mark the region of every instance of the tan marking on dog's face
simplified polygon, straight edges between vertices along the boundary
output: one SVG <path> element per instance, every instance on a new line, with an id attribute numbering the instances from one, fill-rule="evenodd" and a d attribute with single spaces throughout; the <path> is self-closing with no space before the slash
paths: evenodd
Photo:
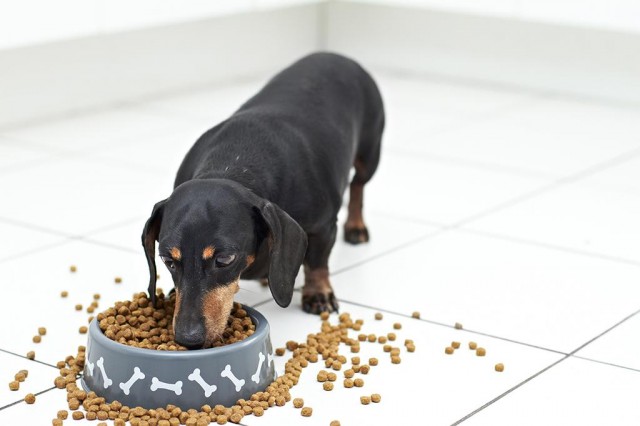
<path id="1" fill-rule="evenodd" d="M 247 267 L 251 266 L 254 262 L 255 260 L 255 256 L 253 255 L 248 255 L 246 259 L 246 263 Z"/>
<path id="2" fill-rule="evenodd" d="M 232 308 L 234 295 L 239 289 L 239 276 L 236 280 L 226 285 L 218 286 L 206 293 L 203 299 L 203 315 L 205 319 L 206 338 L 205 347 L 210 347 L 213 341 L 221 336 L 225 329 L 230 312 Z"/>
<path id="3" fill-rule="evenodd" d="M 175 333 L 175 324 L 180 308 L 180 295 L 179 291 L 176 287 L 175 290 L 175 303 L 173 319 L 172 325 Z"/>
<path id="4" fill-rule="evenodd" d="M 208 246 L 203 250 L 202 255 L 203 260 L 207 260 L 212 258 L 215 252 L 215 250 L 213 246 Z"/>
<path id="5" fill-rule="evenodd" d="M 170 251 L 170 254 L 173 259 L 177 261 L 181 260 L 181 253 L 180 249 L 176 247 L 172 247 Z"/>

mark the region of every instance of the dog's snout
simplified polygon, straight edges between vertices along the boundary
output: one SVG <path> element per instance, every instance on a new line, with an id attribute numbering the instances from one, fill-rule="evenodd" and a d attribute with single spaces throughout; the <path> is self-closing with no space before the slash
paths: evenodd
<path id="1" fill-rule="evenodd" d="M 204 347 L 206 336 L 206 332 L 204 324 L 198 323 L 183 327 L 176 323 L 175 338 L 176 342 L 190 349 L 196 349 Z"/>

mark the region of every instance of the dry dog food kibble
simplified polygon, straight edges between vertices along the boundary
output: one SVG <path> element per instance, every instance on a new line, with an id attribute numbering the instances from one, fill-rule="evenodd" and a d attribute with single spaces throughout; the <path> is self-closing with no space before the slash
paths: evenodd
<path id="1" fill-rule="evenodd" d="M 327 373 L 325 370 L 321 370 L 317 375 L 317 381 L 320 382 L 326 382 L 327 380 Z"/>
<path id="2" fill-rule="evenodd" d="M 330 315 L 329 316 L 329 312 L 325 311 L 320 314 L 320 318 L 323 320 L 328 320 Z"/>
<path id="3" fill-rule="evenodd" d="M 352 388 L 354 385 L 354 381 L 352 379 L 348 378 L 346 378 L 345 380 L 344 378 L 343 384 L 345 388 Z"/>
<path id="4" fill-rule="evenodd" d="M 391 360 L 392 364 L 400 364 L 401 362 L 401 358 L 398 356 L 391 356 Z"/>
<path id="5" fill-rule="evenodd" d="M 377 366 L 378 364 L 378 359 L 374 357 L 373 358 L 369 358 L 369 364 L 372 366 Z"/>
<path id="6" fill-rule="evenodd" d="M 445 348 L 445 354 L 448 354 L 449 355 L 454 353 L 454 348 L 450 346 L 449 346 Z"/>
<path id="7" fill-rule="evenodd" d="M 80 328 L 79 326 L 79 333 L 82 334 L 86 334 L 88 330 L 89 329 L 85 326 L 81 326 Z"/>
<path id="8" fill-rule="evenodd" d="M 371 402 L 371 398 L 368 396 L 361 396 L 360 398 L 361 404 L 366 405 L 367 405 Z"/>
<path id="9" fill-rule="evenodd" d="M 460 346 L 460 342 L 456 341 L 454 341 L 451 343 L 451 347 L 455 348 L 453 349 L 458 349 Z"/>
<path id="10" fill-rule="evenodd" d="M 66 410 L 61 410 L 57 412 L 57 418 L 62 420 L 66 420 L 68 417 L 68 411 Z"/>
<path id="11" fill-rule="evenodd" d="M 402 327 L 401 323 L 394 323 L 393 326 L 394 329 L 398 330 L 402 328 Z"/>
<path id="12" fill-rule="evenodd" d="M 75 420 L 80 420 L 84 418 L 84 414 L 80 411 L 74 411 L 72 414 L 72 418 Z"/>
<path id="13" fill-rule="evenodd" d="M 39 327 L 38 330 L 38 334 L 42 336 L 46 335 L 46 333 L 47 331 L 45 327 Z"/>
<path id="14" fill-rule="evenodd" d="M 381 400 L 381 395 L 379 394 L 372 394 L 371 397 L 371 401 L 375 403 L 379 403 Z"/>
<path id="15" fill-rule="evenodd" d="M 396 334 L 391 332 L 391 333 L 386 334 L 389 341 L 395 341 L 396 339 Z"/>
<path id="16" fill-rule="evenodd" d="M 501 363 L 499 363 L 495 365 L 495 371 L 499 372 L 503 372 L 504 370 L 504 365 Z"/>
<path id="17" fill-rule="evenodd" d="M 340 422 L 338 420 L 334 420 L 330 422 L 330 426 L 341 426 Z"/>
<path id="18" fill-rule="evenodd" d="M 35 352 L 33 351 L 29 351 L 26 356 L 28 359 L 33 360 L 35 359 Z"/>
<path id="19" fill-rule="evenodd" d="M 71 265 L 69 269 L 71 270 L 69 271 L 73 273 L 77 271 L 77 267 L 75 265 Z"/>
<path id="20" fill-rule="evenodd" d="M 355 372 L 353 369 L 348 369 L 344 371 L 344 374 L 345 378 L 352 378 L 354 376 Z"/>
<path id="21" fill-rule="evenodd" d="M 278 356 L 282 356 L 286 353 L 286 349 L 284 348 L 276 348 L 275 353 Z"/>
<path id="22" fill-rule="evenodd" d="M 24 397 L 24 401 L 28 404 L 32 404 L 35 402 L 36 398 L 34 394 L 30 393 Z"/>
<path id="23" fill-rule="evenodd" d="M 354 365 L 359 365 L 360 363 L 360 357 L 352 357 L 351 359 L 351 363 Z"/>
<path id="24" fill-rule="evenodd" d="M 112 340 L 131 346 L 148 349 L 174 351 L 183 351 L 187 349 L 175 342 L 175 336 L 173 330 L 173 320 L 175 301 L 175 294 L 171 295 L 169 299 L 165 299 L 163 293 L 159 294 L 155 308 L 150 302 L 146 293 L 136 293 L 132 301 L 119 302 L 97 316 L 98 323 L 105 336 Z M 240 304 L 234 303 L 227 322 L 227 326 L 220 338 L 213 342 L 210 346 L 217 347 L 241 341 L 255 332 L 255 326 L 250 317 Z M 292 343 L 288 341 L 287 346 L 291 347 Z"/>
<path id="25" fill-rule="evenodd" d="M 331 382 L 335 381 L 337 379 L 337 375 L 336 374 L 332 372 L 328 372 L 327 375 L 327 380 Z"/>
<path id="26" fill-rule="evenodd" d="M 297 398 L 293 399 L 293 404 L 295 408 L 302 408 L 304 405 L 304 400 L 301 398 Z"/>
<path id="27" fill-rule="evenodd" d="M 83 308 L 82 304 L 76 304 L 75 306 L 75 310 L 77 311 L 81 311 Z"/>
<path id="28" fill-rule="evenodd" d="M 476 350 L 476 355 L 480 357 L 485 356 L 486 354 L 486 350 L 484 348 L 480 347 L 479 346 Z"/>
<path id="29" fill-rule="evenodd" d="M 387 337 L 383 336 L 379 336 L 378 339 L 378 343 L 383 344 L 385 344 L 387 341 Z"/>
<path id="30" fill-rule="evenodd" d="M 415 345 L 411 344 L 407 345 L 406 346 L 407 352 L 415 352 Z"/>
<path id="31" fill-rule="evenodd" d="M 311 407 L 303 407 L 301 411 L 301 415 L 305 417 L 309 417 L 311 416 L 313 411 Z"/>
<path id="32" fill-rule="evenodd" d="M 357 387 L 361 387 L 364 386 L 364 380 L 360 378 L 356 378 L 354 381 L 354 385 Z"/>
<path id="33" fill-rule="evenodd" d="M 68 291 L 61 291 L 60 295 L 63 299 L 64 298 L 68 297 Z"/>
<path id="34" fill-rule="evenodd" d="M 366 364 L 365 364 L 361 366 L 360 367 L 360 373 L 365 375 L 368 374 L 369 370 L 370 370 L 370 366 Z"/>
<path id="35" fill-rule="evenodd" d="M 420 312 L 416 311 L 415 310 L 412 314 L 412 318 L 416 319 L 420 319 Z"/>
<path id="36" fill-rule="evenodd" d="M 477 347 L 477 343 L 472 341 L 468 343 L 468 346 L 470 350 L 475 350 Z"/>
<path id="37" fill-rule="evenodd" d="M 382 320 L 383 318 L 383 314 L 378 312 L 379 313 L 375 313 L 374 318 L 377 320 Z"/>
<path id="38" fill-rule="evenodd" d="M 41 341 L 41 336 L 39 335 L 35 335 L 34 337 L 33 335 L 32 341 L 35 343 L 40 343 Z"/>
<path id="39" fill-rule="evenodd" d="M 20 382 L 24 382 L 27 376 L 25 373 L 26 370 L 21 370 L 21 371 L 15 374 L 14 377 L 16 381 Z"/>
<path id="40" fill-rule="evenodd" d="M 323 383 L 323 389 L 326 391 L 332 391 L 334 386 L 332 382 L 327 381 Z"/>
<path id="41" fill-rule="evenodd" d="M 19 390 L 19 385 L 20 387 L 19 381 L 15 380 L 17 381 L 13 381 L 9 382 L 9 388 L 11 391 L 15 391 Z"/>
<path id="42" fill-rule="evenodd" d="M 114 280 L 115 283 L 118 284 L 122 283 L 122 278 L 120 277 L 115 277 Z"/>
<path id="43" fill-rule="evenodd" d="M 454 326 L 455 329 L 462 329 L 463 327 L 464 326 L 460 323 L 456 322 Z"/>

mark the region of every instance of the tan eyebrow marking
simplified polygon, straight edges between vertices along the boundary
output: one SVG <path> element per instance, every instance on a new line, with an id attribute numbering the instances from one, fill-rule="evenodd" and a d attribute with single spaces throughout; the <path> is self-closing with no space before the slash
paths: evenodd
<path id="1" fill-rule="evenodd" d="M 181 252 L 179 248 L 175 247 L 172 247 L 170 251 L 171 257 L 175 260 L 181 260 Z"/>
<path id="2" fill-rule="evenodd" d="M 212 246 L 206 246 L 202 253 L 202 258 L 205 260 L 211 259 L 213 256 L 215 252 L 215 248 Z"/>

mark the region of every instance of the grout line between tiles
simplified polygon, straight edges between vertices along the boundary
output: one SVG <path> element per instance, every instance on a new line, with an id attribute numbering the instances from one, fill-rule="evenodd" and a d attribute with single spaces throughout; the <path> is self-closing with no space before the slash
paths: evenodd
<path id="1" fill-rule="evenodd" d="M 394 146 L 386 147 L 386 153 L 397 156 L 413 158 L 417 157 L 422 160 L 443 164 L 475 169 L 485 171 L 529 178 L 542 179 L 548 180 L 557 179 L 558 175 L 538 171 L 519 167 L 512 167 L 498 163 L 494 163 L 467 159 L 462 157 L 440 155 L 434 153 L 419 151 L 412 146 L 404 147 L 404 149 L 400 149 Z"/>
<path id="2" fill-rule="evenodd" d="M 496 212 L 507 209 L 522 202 L 536 197 L 551 190 L 593 175 L 614 166 L 631 160 L 640 155 L 640 147 L 635 148 L 621 153 L 604 161 L 600 162 L 576 172 L 562 177 L 540 187 L 524 193 L 520 195 L 504 201 L 492 207 L 460 220 L 451 224 L 448 228 L 459 228 L 469 223 L 476 221 Z"/>
<path id="3" fill-rule="evenodd" d="M 572 351 L 553 363 L 516 385 L 489 401 L 452 424 L 451 426 L 455 426 L 460 424 L 486 408 L 524 385 L 567 359 L 572 358 L 574 354 L 595 341 L 631 318 L 640 313 L 640 310 L 637 310 L 616 323 L 591 339 L 579 346 Z"/>
<path id="4" fill-rule="evenodd" d="M 22 358 L 29 361 L 30 362 L 34 362 L 50 367 L 57 369 L 58 368 L 54 365 L 35 359 L 32 360 L 24 356 L 8 350 L 0 348 L 0 352 L 2 352 Z"/>
<path id="5" fill-rule="evenodd" d="M 615 165 L 629 161 L 640 155 L 640 147 L 638 147 L 571 174 L 555 180 L 552 182 L 497 204 L 467 217 L 446 225 L 421 237 L 411 240 L 383 253 L 376 255 L 335 271 L 332 275 L 336 275 L 362 265 L 391 253 L 399 251 L 423 241 L 428 238 L 440 235 L 446 231 L 459 229 L 468 224 L 476 221 L 499 211 L 507 209 L 525 201 L 536 197 L 553 189 L 581 179 L 597 173 Z"/>
<path id="6" fill-rule="evenodd" d="M 615 367 L 631 371 L 638 372 L 640 373 L 640 369 L 626 366 L 614 363 L 612 363 L 595 359 L 591 358 L 574 355 L 571 357 L 582 360 L 596 363 L 613 367 Z"/>
<path id="7" fill-rule="evenodd" d="M 357 306 L 383 312 L 407 318 L 413 321 L 421 321 L 429 324 L 455 329 L 455 326 L 448 324 L 422 318 L 418 319 L 412 317 L 411 315 L 383 308 L 371 306 L 366 304 L 342 299 L 338 301 Z M 545 351 L 563 355 L 567 355 L 568 353 L 532 344 L 498 336 L 488 333 L 477 331 L 470 329 L 463 328 L 462 330 L 473 334 L 491 338 L 507 342 L 532 348 Z"/>
<path id="8" fill-rule="evenodd" d="M 16 401 L 1 407 L 0 406 L 0 411 L 11 407 L 24 402 L 24 398 Z M 37 396 L 41 395 L 52 390 L 57 388 L 54 386 L 36 393 L 33 395 Z"/>
<path id="9" fill-rule="evenodd" d="M 442 228 L 440 229 L 432 230 L 418 237 L 398 245 L 389 249 L 382 253 L 375 254 L 369 257 L 330 272 L 330 276 L 338 275 L 372 261 L 417 244 L 425 240 L 439 235 L 449 229 L 447 228 Z"/>
<path id="10" fill-rule="evenodd" d="M 481 230 L 470 227 L 463 227 L 455 228 L 459 232 L 512 242 L 523 245 L 533 246 L 573 254 L 596 258 L 603 260 L 640 267 L 640 261 L 609 255 L 603 253 L 585 250 L 539 241 L 503 234 Z M 446 224 L 427 220 L 390 214 L 386 212 L 376 210 L 375 214 L 396 220 L 401 220 L 407 222 L 431 226 L 443 229 L 449 227 Z"/>

